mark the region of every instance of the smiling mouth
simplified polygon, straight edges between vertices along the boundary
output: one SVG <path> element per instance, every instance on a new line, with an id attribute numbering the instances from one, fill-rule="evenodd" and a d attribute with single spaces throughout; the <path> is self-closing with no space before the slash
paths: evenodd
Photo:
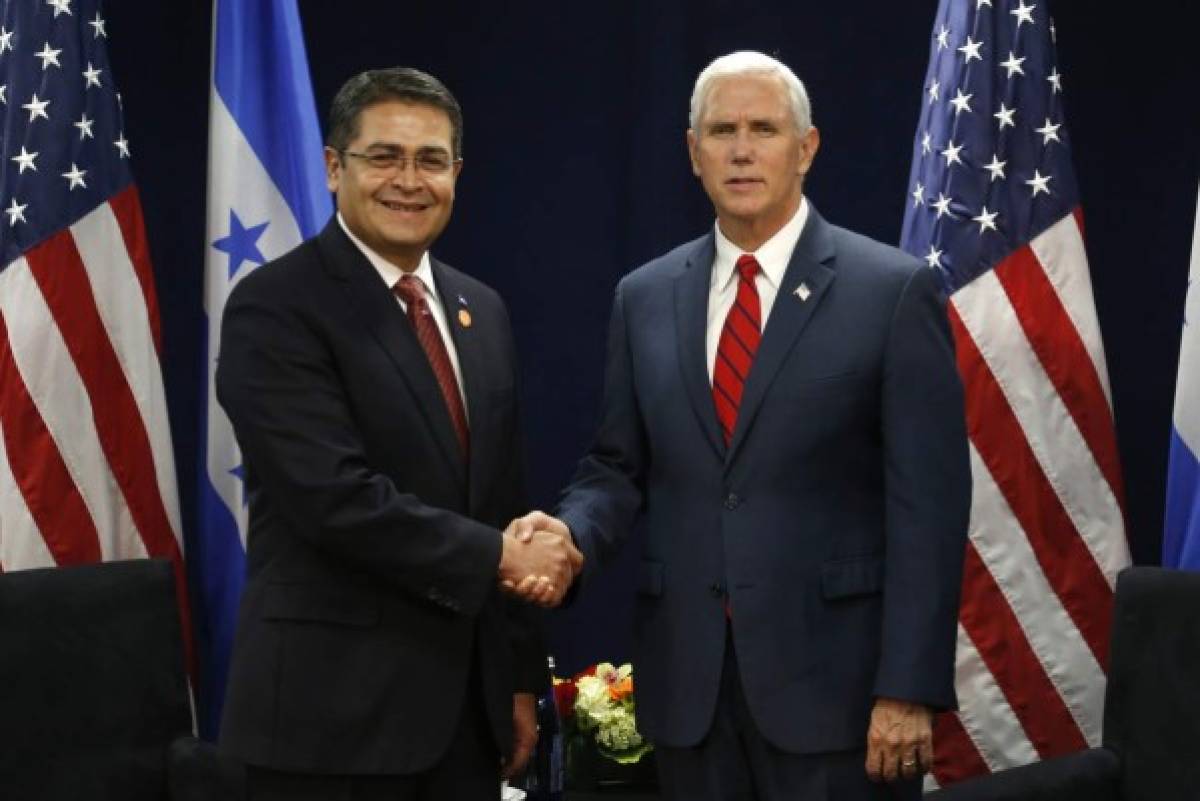
<path id="1" fill-rule="evenodd" d="M 420 212 L 425 210 L 428 206 L 422 203 L 409 203 L 398 201 L 394 201 L 380 200 L 379 203 L 389 209 L 394 211 L 409 212 Z"/>

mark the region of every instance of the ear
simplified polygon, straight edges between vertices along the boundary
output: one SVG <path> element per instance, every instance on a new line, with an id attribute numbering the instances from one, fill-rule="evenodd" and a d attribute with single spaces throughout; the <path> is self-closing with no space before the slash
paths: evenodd
<path id="1" fill-rule="evenodd" d="M 693 173 L 696 177 L 701 177 L 698 148 L 699 146 L 698 137 L 694 130 L 689 128 L 686 133 L 686 138 L 688 151 Z"/>
<path id="2" fill-rule="evenodd" d="M 800 155 L 797 171 L 799 176 L 805 177 L 810 168 L 820 145 L 820 136 L 817 127 L 810 127 L 807 133 L 802 136 L 799 143 Z"/>
<path id="3" fill-rule="evenodd" d="M 462 159 L 458 159 L 452 163 L 452 172 L 454 180 L 457 180 L 462 170 L 464 163 Z"/>
<path id="4" fill-rule="evenodd" d="M 340 184 L 341 172 L 344 167 L 340 153 L 328 146 L 324 148 L 324 156 L 326 176 L 326 184 L 328 189 L 332 194 L 337 192 Z"/>

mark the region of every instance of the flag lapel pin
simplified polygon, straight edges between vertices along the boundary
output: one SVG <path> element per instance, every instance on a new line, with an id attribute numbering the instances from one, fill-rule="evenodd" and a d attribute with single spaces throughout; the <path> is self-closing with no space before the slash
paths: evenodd
<path id="1" fill-rule="evenodd" d="M 794 291 L 794 295 L 799 298 L 799 300 L 803 302 L 808 300 L 812 293 L 807 284 L 802 282 Z"/>

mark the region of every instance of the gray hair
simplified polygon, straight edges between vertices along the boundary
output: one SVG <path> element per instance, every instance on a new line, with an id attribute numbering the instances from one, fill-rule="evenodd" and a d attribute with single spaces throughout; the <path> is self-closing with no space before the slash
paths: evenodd
<path id="1" fill-rule="evenodd" d="M 804 85 L 789 67 L 771 56 L 755 51 L 739 51 L 716 58 L 701 72 L 696 80 L 690 102 L 689 126 L 698 132 L 697 126 L 702 114 L 714 81 L 719 78 L 754 73 L 776 75 L 782 80 L 787 90 L 793 115 L 798 131 L 802 134 L 806 133 L 812 125 L 811 105 Z"/>

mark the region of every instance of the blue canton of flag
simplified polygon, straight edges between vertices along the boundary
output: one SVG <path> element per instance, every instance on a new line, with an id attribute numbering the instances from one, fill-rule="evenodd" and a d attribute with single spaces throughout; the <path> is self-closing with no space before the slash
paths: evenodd
<path id="1" fill-rule="evenodd" d="M 1185 306 L 1184 328 L 1181 342 L 1170 448 L 1163 553 L 1163 566 L 1200 570 L 1200 197 L 1198 202 Z"/>
<path id="2" fill-rule="evenodd" d="M 1052 47 L 1030 47 L 1028 40 L 1054 30 L 1042 2 L 1035 5 L 972 0 L 968 2 L 943 2 L 938 15 L 909 182 L 910 198 L 904 221 L 902 247 L 941 271 L 951 292 L 966 284 L 1071 211 L 1079 201 L 1063 115 L 1062 84 Z"/>
<path id="3" fill-rule="evenodd" d="M 912 161 L 901 246 L 940 273 L 948 295 L 947 310 L 965 395 L 973 487 L 956 656 L 957 712 L 938 716 L 934 732 L 934 767 L 927 784 L 948 784 L 967 777 L 1079 750 L 1100 743 L 1113 585 L 1117 573 L 1130 562 L 1124 534 L 1123 490 L 1112 417 L 1109 384 L 1084 247 L 1081 214 L 1063 110 L 1063 78 L 1054 49 L 1055 29 L 1044 0 L 942 0 L 935 20 Z"/>
<path id="4" fill-rule="evenodd" d="M 0 170 L 0 196 L 4 205 L 0 228 L 0 263 L 9 264 L 23 251 L 74 222 L 134 181 L 128 163 L 129 149 L 124 136 L 119 94 L 113 83 L 107 54 L 105 25 L 96 2 L 16 2 L 4 1 L 0 18 L 0 106 L 4 121 L 2 136 L 4 158 Z"/>
<path id="5" fill-rule="evenodd" d="M 217 736 L 239 599 L 244 580 L 247 506 L 241 457 L 230 424 L 215 397 L 214 377 L 222 311 L 233 285 L 256 267 L 288 251 L 318 232 L 333 211 L 325 184 L 321 143 L 298 11 L 294 0 L 215 0 L 213 84 L 211 93 L 205 307 L 208 319 L 205 449 L 200 488 L 199 533 L 192 561 L 207 626 L 203 652 L 200 719 L 202 736 Z"/>

